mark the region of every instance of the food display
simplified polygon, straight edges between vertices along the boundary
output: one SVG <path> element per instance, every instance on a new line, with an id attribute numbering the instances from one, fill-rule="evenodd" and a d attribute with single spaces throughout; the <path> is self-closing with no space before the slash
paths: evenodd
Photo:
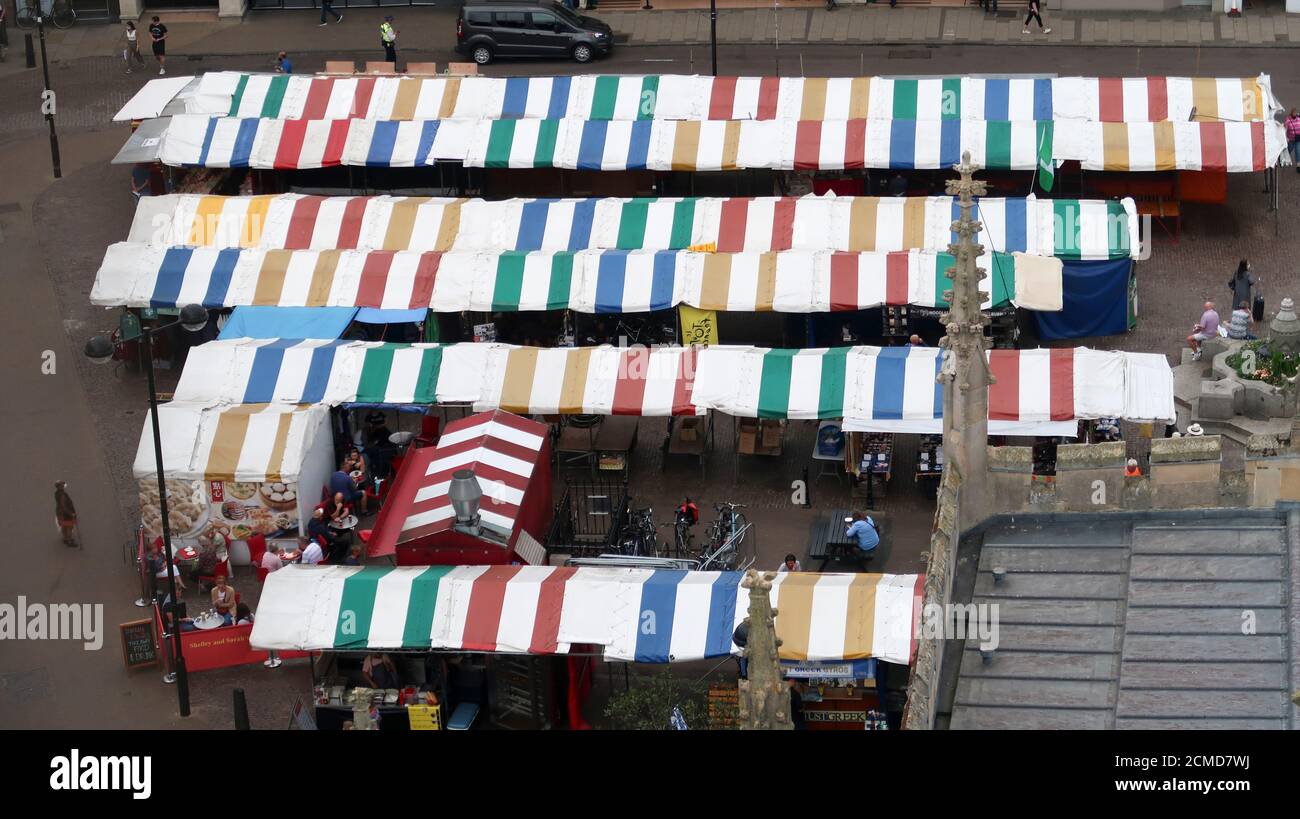
<path id="1" fill-rule="evenodd" d="M 252 499 L 256 497 L 258 493 L 260 485 L 258 483 L 238 482 L 224 482 L 224 488 L 225 494 L 235 500 L 240 501 L 244 501 Z"/>
<path id="2" fill-rule="evenodd" d="M 178 538 L 192 537 L 201 532 L 209 516 L 209 507 L 204 488 L 204 482 L 196 480 L 167 479 L 169 529 Z M 157 481 L 153 478 L 140 480 L 139 498 L 141 511 L 141 520 L 147 535 L 152 538 L 161 535 L 161 517 Z"/>
<path id="3" fill-rule="evenodd" d="M 260 484 L 259 493 L 263 504 L 269 508 L 282 511 L 292 511 L 297 509 L 297 490 L 295 485 L 278 482 Z"/>
<path id="4" fill-rule="evenodd" d="M 279 482 L 265 483 L 171 479 L 167 482 L 170 525 L 173 538 L 211 547 L 220 544 L 246 540 L 256 534 L 270 535 L 280 531 L 296 529 L 298 525 L 296 485 Z M 160 536 L 156 481 L 143 479 L 140 483 L 141 519 L 150 538 Z"/>

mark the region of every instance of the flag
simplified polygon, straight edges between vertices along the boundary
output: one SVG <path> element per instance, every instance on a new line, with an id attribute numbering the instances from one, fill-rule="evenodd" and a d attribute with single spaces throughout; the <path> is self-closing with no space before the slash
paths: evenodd
<path id="1" fill-rule="evenodd" d="M 682 342 L 684 346 L 693 344 L 710 345 L 718 345 L 717 315 L 715 310 L 701 310 L 685 305 L 679 305 L 679 313 L 682 331 Z"/>
<path id="2" fill-rule="evenodd" d="M 1038 127 L 1039 148 L 1038 153 L 1039 184 L 1044 191 L 1050 192 L 1053 186 L 1055 166 L 1053 158 L 1053 145 L 1052 140 L 1054 123 L 1050 121 L 1041 121 L 1037 123 Z"/>

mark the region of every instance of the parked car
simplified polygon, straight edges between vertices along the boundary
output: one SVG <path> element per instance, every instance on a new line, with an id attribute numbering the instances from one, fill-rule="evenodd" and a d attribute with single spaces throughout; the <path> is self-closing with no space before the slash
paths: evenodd
<path id="1" fill-rule="evenodd" d="M 457 51 L 480 64 L 486 64 L 498 57 L 551 57 L 568 56 L 580 63 L 586 63 L 598 56 L 607 55 L 612 50 L 613 34 L 608 24 L 594 18 L 576 14 L 563 4 L 545 2 L 466 2 L 460 9 L 456 30 Z"/>

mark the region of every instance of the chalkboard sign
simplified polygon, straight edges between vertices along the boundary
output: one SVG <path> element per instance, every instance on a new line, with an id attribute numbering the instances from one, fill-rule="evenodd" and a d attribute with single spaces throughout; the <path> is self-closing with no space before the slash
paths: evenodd
<path id="1" fill-rule="evenodd" d="M 122 639 L 125 665 L 129 669 L 158 665 L 159 658 L 154 636 L 154 622 L 150 618 L 119 624 Z"/>

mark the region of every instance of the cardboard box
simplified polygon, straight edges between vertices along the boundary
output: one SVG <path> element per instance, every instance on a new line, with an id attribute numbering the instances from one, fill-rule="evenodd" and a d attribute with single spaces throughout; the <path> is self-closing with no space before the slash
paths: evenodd
<path id="1" fill-rule="evenodd" d="M 757 451 L 758 432 L 757 428 L 749 428 L 741 427 L 739 431 L 738 451 L 743 454 L 753 454 Z"/>
<path id="2" fill-rule="evenodd" d="M 777 447 L 781 446 L 782 432 L 781 420 L 765 420 L 762 422 L 761 445 L 764 449 Z"/>
<path id="3" fill-rule="evenodd" d="M 700 436 L 700 419 L 693 417 L 681 418 L 681 428 L 680 437 L 682 441 L 689 442 L 694 442 L 699 440 Z"/>

